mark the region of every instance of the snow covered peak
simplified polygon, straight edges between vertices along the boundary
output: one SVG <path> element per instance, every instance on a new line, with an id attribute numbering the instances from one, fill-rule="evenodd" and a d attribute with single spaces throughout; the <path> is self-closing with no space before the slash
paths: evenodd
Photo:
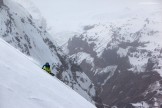
<path id="1" fill-rule="evenodd" d="M 1 67 L 0 76 L 0 101 L 0 108 L 52 108 L 56 107 L 59 108 L 95 108 L 95 107 L 82 97 L 70 88 L 61 82 L 57 79 L 49 75 L 32 62 L 29 58 L 5 42 L 1 39 L 0 40 L 0 52 L 1 50 L 0 59 L 0 69 Z"/>

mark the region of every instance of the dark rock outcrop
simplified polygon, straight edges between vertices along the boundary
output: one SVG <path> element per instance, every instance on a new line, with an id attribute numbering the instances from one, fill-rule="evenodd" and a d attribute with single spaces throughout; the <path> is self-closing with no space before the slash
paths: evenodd
<path id="1" fill-rule="evenodd" d="M 0 0 L 0 6 L 3 5 L 3 0 Z"/>

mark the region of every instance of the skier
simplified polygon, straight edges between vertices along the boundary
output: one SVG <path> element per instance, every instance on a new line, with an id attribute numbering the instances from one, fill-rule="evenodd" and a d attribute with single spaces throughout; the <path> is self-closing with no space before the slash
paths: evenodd
<path id="1" fill-rule="evenodd" d="M 51 72 L 51 71 L 49 63 L 48 62 L 44 65 L 43 65 L 42 69 L 44 70 L 53 76 L 55 75 Z"/>

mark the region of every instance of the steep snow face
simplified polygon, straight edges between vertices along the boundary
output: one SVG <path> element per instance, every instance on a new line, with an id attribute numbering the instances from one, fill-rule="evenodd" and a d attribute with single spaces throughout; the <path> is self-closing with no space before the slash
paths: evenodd
<path id="1" fill-rule="evenodd" d="M 51 63 L 52 63 L 52 59 L 57 63 L 59 63 L 59 59 L 56 55 L 56 53 L 52 55 L 54 56 L 53 58 L 49 49 L 48 51 L 48 46 L 44 43 L 42 37 L 44 36 L 49 37 L 48 33 L 40 26 L 32 21 L 32 17 L 29 15 L 27 11 L 24 11 L 24 8 L 17 4 L 9 0 L 5 0 L 5 5 L 8 5 L 1 8 L 1 15 L 0 13 L 1 21 L 1 26 L 0 35 L 8 42 L 14 46 L 19 49 L 24 53 L 32 56 L 37 60 L 41 61 L 42 63 L 46 61 L 48 61 Z M 42 60 L 44 59 L 43 56 L 46 55 L 51 55 L 45 59 L 47 60 Z"/>
<path id="2" fill-rule="evenodd" d="M 75 64 L 73 60 L 69 59 L 67 55 L 63 54 L 59 47 L 56 44 L 46 30 L 46 26 L 44 25 L 44 21 L 42 22 L 35 21 L 29 13 L 20 5 L 16 3 L 11 0 L 5 0 L 1 7 L 0 8 L 0 25 L 1 23 L 0 30 L 0 37 L 1 37 L 7 42 L 25 54 L 33 58 L 36 65 L 37 64 L 40 68 L 45 62 L 49 62 L 51 64 L 52 72 L 61 80 L 71 87 L 80 94 L 88 100 L 93 103 L 94 103 L 93 99 L 96 97 L 95 88 L 91 81 L 90 80 L 84 73 L 80 68 L 79 66 Z"/>
<path id="3" fill-rule="evenodd" d="M 0 52 L 1 50 L 0 59 L 0 69 L 1 67 L 0 76 L 0 107 L 1 108 L 53 108 L 95 108 L 95 106 L 94 106 L 74 91 L 69 87 L 64 84 L 54 77 L 52 77 L 45 72 L 36 65 L 26 56 L 17 50 L 1 39 L 0 40 Z"/>
<path id="4" fill-rule="evenodd" d="M 161 28 L 162 26 L 162 11 L 160 7 L 159 9 L 147 16 L 136 17 L 128 18 L 112 21 L 108 23 L 103 23 L 85 26 L 84 31 L 82 34 L 75 36 L 68 41 L 68 51 L 72 58 L 75 58 L 78 63 L 90 78 L 100 90 L 100 96 L 104 103 L 111 106 L 115 105 L 121 108 L 126 107 L 124 106 L 130 107 L 133 105 L 139 105 L 137 104 L 143 102 L 152 107 L 153 107 L 155 103 L 154 101 L 155 99 L 159 107 L 161 102 L 160 98 L 162 91 L 161 92 L 162 85 L 161 81 L 162 79 L 162 32 Z"/>

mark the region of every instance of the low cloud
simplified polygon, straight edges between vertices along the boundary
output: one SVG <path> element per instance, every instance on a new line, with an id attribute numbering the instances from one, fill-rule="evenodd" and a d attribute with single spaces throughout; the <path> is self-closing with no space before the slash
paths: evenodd
<path id="1" fill-rule="evenodd" d="M 153 2 L 140 2 L 141 5 L 159 5 L 161 3 Z"/>

